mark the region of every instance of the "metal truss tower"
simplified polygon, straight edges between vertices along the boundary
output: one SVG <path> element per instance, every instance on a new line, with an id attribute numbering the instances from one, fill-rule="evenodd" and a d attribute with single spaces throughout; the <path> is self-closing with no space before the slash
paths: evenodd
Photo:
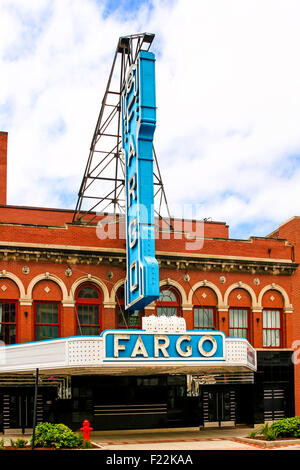
<path id="1" fill-rule="evenodd" d="M 142 33 L 119 38 L 97 122 L 90 147 L 90 151 L 81 185 L 73 218 L 73 223 L 80 224 L 91 224 L 100 214 L 107 213 L 120 216 L 125 215 L 125 165 L 122 154 L 122 133 L 121 98 L 123 86 L 125 82 L 129 68 L 136 62 L 138 55 L 141 50 L 149 51 L 155 34 Z M 160 219 L 167 217 L 169 226 L 171 218 L 155 150 L 153 148 L 154 166 L 154 177 L 155 215 Z"/>

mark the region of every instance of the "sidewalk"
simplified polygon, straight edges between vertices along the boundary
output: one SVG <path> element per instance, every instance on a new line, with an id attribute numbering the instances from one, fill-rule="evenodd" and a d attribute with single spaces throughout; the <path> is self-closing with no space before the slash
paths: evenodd
<path id="1" fill-rule="evenodd" d="M 254 450 L 257 448 L 252 445 L 238 442 L 234 440 L 239 437 L 247 437 L 253 428 L 221 428 L 214 429 L 210 428 L 202 430 L 198 428 L 173 428 L 171 429 L 159 429 L 108 431 L 97 431 L 91 433 L 91 440 L 98 445 L 104 450 L 163 450 L 171 450 L 175 449 L 190 450 L 218 450 L 216 449 L 224 450 L 241 449 Z"/>
<path id="2" fill-rule="evenodd" d="M 256 428 L 250 427 L 238 427 L 236 428 L 208 428 L 201 430 L 198 428 L 185 428 L 133 430 L 109 431 L 97 431 L 91 433 L 91 440 L 103 450 L 121 450 L 125 451 L 132 450 L 234 450 L 268 450 L 255 444 L 242 442 L 238 439 L 247 437 Z M 271 450 L 289 449 L 296 450 L 300 449 L 300 446 L 288 445 Z"/>
<path id="3" fill-rule="evenodd" d="M 116 450 L 120 450 L 124 451 L 133 450 L 191 450 L 269 450 L 261 446 L 240 441 L 239 438 L 246 438 L 255 429 L 251 427 L 221 428 L 208 428 L 201 430 L 194 428 L 149 429 L 131 430 L 95 431 L 91 433 L 90 440 L 97 445 L 99 450 L 111 451 Z M 4 439 L 5 445 L 10 445 L 10 440 L 15 440 L 21 438 L 30 441 L 31 431 L 24 434 L 12 435 L 0 435 L 0 439 Z M 300 445 L 285 445 L 271 450 L 300 450 Z"/>

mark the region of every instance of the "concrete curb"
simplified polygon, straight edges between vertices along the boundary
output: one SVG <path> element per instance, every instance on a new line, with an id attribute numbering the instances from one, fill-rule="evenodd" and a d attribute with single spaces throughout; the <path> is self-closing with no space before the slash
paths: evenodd
<path id="1" fill-rule="evenodd" d="M 276 447 L 294 445 L 299 445 L 300 447 L 300 439 L 286 440 L 269 441 L 265 441 L 257 439 L 243 437 L 240 437 L 236 438 L 232 438 L 233 440 L 242 442 L 255 445 L 262 447 Z"/>

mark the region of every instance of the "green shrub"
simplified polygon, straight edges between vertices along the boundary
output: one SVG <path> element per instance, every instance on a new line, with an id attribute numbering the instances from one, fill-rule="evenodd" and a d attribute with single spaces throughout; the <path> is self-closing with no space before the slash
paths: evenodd
<path id="1" fill-rule="evenodd" d="M 271 441 L 276 439 L 278 434 L 277 430 L 272 428 L 272 424 L 271 426 L 267 423 L 263 426 L 262 431 L 262 433 L 264 436 L 266 440 Z"/>
<path id="2" fill-rule="evenodd" d="M 28 441 L 24 439 L 20 438 L 16 440 L 15 445 L 16 448 L 24 448 L 28 443 Z"/>
<path id="3" fill-rule="evenodd" d="M 85 440 L 83 443 L 82 447 L 85 449 L 89 449 L 93 447 L 91 441 L 89 440 Z"/>
<path id="4" fill-rule="evenodd" d="M 276 421 L 271 425 L 271 429 L 276 430 L 278 436 L 283 437 L 300 437 L 300 417 L 298 416 L 294 417 L 282 419 L 278 421 Z"/>
<path id="5" fill-rule="evenodd" d="M 270 425 L 267 423 L 260 428 L 252 432 L 249 437 L 253 438 L 258 435 L 263 435 L 268 440 L 274 440 L 278 437 L 296 437 L 296 438 L 300 437 L 300 417 L 293 417 L 289 418 L 285 418 L 277 421 Z"/>
<path id="6" fill-rule="evenodd" d="M 65 448 L 75 448 L 81 446 L 83 441 L 82 436 L 75 433 L 69 428 L 63 424 L 52 424 L 47 422 L 45 423 L 40 423 L 36 426 L 35 431 L 35 438 L 34 447 L 55 447 L 56 449 Z M 32 437 L 31 439 L 31 445 L 32 443 Z"/>
<path id="7" fill-rule="evenodd" d="M 250 438 L 254 438 L 258 435 L 261 435 L 262 433 L 263 428 L 259 428 L 255 430 L 250 433 L 249 436 Z"/>
<path id="8" fill-rule="evenodd" d="M 0 441 L 0 450 L 4 450 L 5 446 L 4 448 L 4 440 L 3 437 Z"/>

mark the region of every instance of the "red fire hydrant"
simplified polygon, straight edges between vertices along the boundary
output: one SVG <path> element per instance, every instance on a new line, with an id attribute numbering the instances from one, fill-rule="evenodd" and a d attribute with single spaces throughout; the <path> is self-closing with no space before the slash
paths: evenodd
<path id="1" fill-rule="evenodd" d="M 90 422 L 88 420 L 84 420 L 83 423 L 83 427 L 79 429 L 83 431 L 83 441 L 89 441 L 90 439 L 90 431 L 94 430 L 92 429 L 94 428 L 90 427 Z"/>

